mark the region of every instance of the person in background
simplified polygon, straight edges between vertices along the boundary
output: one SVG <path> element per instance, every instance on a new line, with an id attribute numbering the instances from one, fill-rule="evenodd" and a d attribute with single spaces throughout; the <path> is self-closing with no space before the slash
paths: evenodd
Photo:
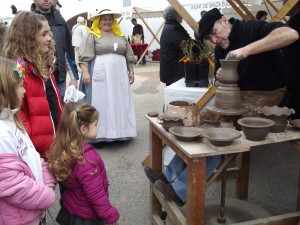
<path id="1" fill-rule="evenodd" d="M 79 61 L 79 48 L 81 45 L 83 38 L 87 33 L 88 28 L 85 24 L 85 20 L 83 17 L 79 16 L 78 15 L 77 22 L 73 27 L 72 30 L 72 44 L 74 48 L 75 54 L 75 59 L 77 67 L 77 70 L 81 72 L 81 70 L 78 63 Z"/>
<path id="2" fill-rule="evenodd" d="M 71 78 L 69 85 L 73 85 L 77 88 L 77 80 L 79 79 L 75 59 L 74 50 L 72 46 L 70 32 L 68 27 L 65 21 L 59 12 L 55 8 L 53 5 L 53 0 L 34 0 L 34 4 L 32 4 L 32 9 L 36 12 L 43 15 L 47 20 L 52 31 L 55 42 L 56 54 L 56 59 L 57 57 L 56 64 L 54 74 L 58 88 L 59 88 L 63 100 L 65 92 L 66 80 L 67 72 Z"/>
<path id="3" fill-rule="evenodd" d="M 161 45 L 160 54 L 160 81 L 164 83 L 168 86 L 184 77 L 185 74 L 184 69 L 184 64 L 178 61 L 184 57 L 184 55 L 180 47 L 180 43 L 184 40 L 191 39 L 188 33 L 182 26 L 180 23 L 182 22 L 182 18 L 172 6 L 169 6 L 164 9 L 163 14 L 165 20 L 165 24 L 161 34 L 160 41 L 160 47 Z"/>
<path id="4" fill-rule="evenodd" d="M 108 180 L 104 163 L 94 147 L 86 143 L 87 140 L 96 138 L 98 127 L 99 112 L 91 105 L 81 102 L 68 102 L 65 106 L 58 128 L 57 135 L 54 140 L 48 155 L 48 165 L 50 170 L 55 175 L 56 179 L 64 185 L 65 189 L 62 194 L 61 199 L 61 208 L 56 219 L 57 222 L 62 225 L 71 224 L 80 224 L 114 225 L 118 224 L 119 214 L 118 210 L 110 203 L 108 189 Z"/>
<path id="5" fill-rule="evenodd" d="M 4 42 L 4 41 L 6 37 L 7 25 L 2 21 L 4 20 L 0 19 L 0 54 L 1 56 L 2 49 Z"/>
<path id="6" fill-rule="evenodd" d="M 290 117 L 293 119 L 300 119 L 300 93 L 299 89 L 300 79 L 300 74 L 299 70 L 300 62 L 300 38 L 297 41 L 290 45 L 282 49 L 283 58 L 285 63 L 286 68 L 287 80 L 287 90 L 291 95 L 290 100 L 286 106 L 295 110 L 295 114 Z M 294 29 L 298 32 L 298 35 L 300 35 L 300 3 L 299 1 L 289 14 L 290 17 L 287 23 L 288 26 Z M 283 0 L 284 5 L 288 0 Z"/>
<path id="7" fill-rule="evenodd" d="M 95 107 L 101 113 L 100 122 L 101 126 L 98 131 L 97 138 L 90 142 L 113 141 L 129 140 L 137 135 L 135 113 L 134 106 L 131 94 L 130 84 L 134 83 L 134 72 L 133 70 L 134 56 L 132 49 L 125 36 L 120 29 L 116 19 L 120 17 L 122 13 L 113 12 L 108 9 L 104 9 L 96 13 L 90 20 L 93 21 L 91 29 L 84 39 L 79 51 L 79 63 L 82 70 L 82 80 L 80 90 L 86 94 L 86 101 Z"/>
<path id="8" fill-rule="evenodd" d="M 141 35 L 141 42 L 143 43 L 145 42 L 144 37 L 144 33 L 142 25 L 138 24 L 136 19 L 134 17 L 131 21 L 132 24 L 134 25 L 132 35 L 133 36 L 137 35 L 137 34 Z M 145 55 L 142 60 L 141 64 L 143 65 L 147 64 L 146 63 Z M 139 61 L 139 56 L 138 59 Z"/>
<path id="9" fill-rule="evenodd" d="M 3 57 L 0 57 L 0 143 L 0 181 L 1 185 L 0 198 L 0 218 L 1 224 L 22 224 L 39 225 L 45 215 L 47 209 L 54 205 L 55 201 L 55 179 L 48 170 L 46 162 L 40 156 L 34 147 L 24 127 L 16 114 L 20 107 L 25 90 L 23 86 L 25 63 L 21 60 L 10 60 Z"/>
<path id="10" fill-rule="evenodd" d="M 28 11 L 20 11 L 13 20 L 8 31 L 7 39 L 3 48 L 3 55 L 10 59 L 20 58 L 27 63 L 24 73 L 24 81 L 23 86 L 26 91 L 19 111 L 19 115 L 36 149 L 45 160 L 45 153 L 49 148 L 52 141 L 55 135 L 55 130 L 57 126 L 63 106 L 61 100 L 60 94 L 53 74 L 55 57 L 54 55 L 55 51 L 54 42 L 51 36 L 51 31 L 47 21 L 42 15 Z"/>
<path id="11" fill-rule="evenodd" d="M 12 14 L 15 15 L 16 15 L 18 11 L 15 5 L 11 5 Z"/>
<path id="12" fill-rule="evenodd" d="M 280 22 L 266 23 L 256 20 L 241 21 L 233 18 L 229 20 L 221 14 L 217 7 L 206 13 L 201 19 L 199 23 L 199 41 L 207 40 L 216 45 L 215 50 L 215 68 L 218 74 L 220 71 L 220 59 L 233 59 L 240 60 L 237 70 L 239 78 L 238 85 L 241 91 L 241 97 L 243 101 L 248 100 L 254 100 L 254 107 L 261 106 L 272 106 L 280 104 L 284 100 L 284 96 L 286 91 L 286 78 L 280 49 L 289 45 L 298 40 L 299 36 L 297 32 Z"/>
<path id="13" fill-rule="evenodd" d="M 138 24 L 136 19 L 134 17 L 131 21 L 132 24 L 134 25 L 132 35 L 135 36 L 137 34 L 141 35 L 141 42 L 144 43 L 144 33 L 142 25 Z"/>
<path id="14" fill-rule="evenodd" d="M 268 13 L 265 11 L 261 10 L 257 12 L 256 17 L 257 20 L 266 21 Z"/>

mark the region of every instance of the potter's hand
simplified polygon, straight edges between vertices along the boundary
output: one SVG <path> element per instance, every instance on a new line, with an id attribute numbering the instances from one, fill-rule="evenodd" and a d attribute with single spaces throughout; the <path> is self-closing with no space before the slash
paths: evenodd
<path id="1" fill-rule="evenodd" d="M 220 77 L 222 72 L 222 68 L 219 68 L 216 73 L 216 81 L 217 81 L 221 82 Z"/>
<path id="2" fill-rule="evenodd" d="M 82 73 L 82 78 L 83 84 L 87 86 L 88 85 L 89 85 L 91 81 L 90 80 L 90 76 L 88 72 L 86 71 Z"/>
<path id="3" fill-rule="evenodd" d="M 225 58 L 227 60 L 240 60 L 245 59 L 248 55 L 245 53 L 244 48 L 239 48 L 241 49 L 237 49 L 229 52 Z"/>

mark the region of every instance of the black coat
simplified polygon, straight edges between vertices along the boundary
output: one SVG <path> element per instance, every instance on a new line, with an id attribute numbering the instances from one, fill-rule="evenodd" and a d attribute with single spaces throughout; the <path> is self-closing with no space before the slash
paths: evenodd
<path id="1" fill-rule="evenodd" d="M 176 21 L 172 20 L 167 20 L 163 29 L 160 40 L 160 78 L 161 82 L 165 83 L 167 86 L 175 82 L 184 77 L 184 63 L 178 61 L 184 57 L 184 56 L 180 47 L 181 40 L 191 39 L 189 35 L 185 29 L 181 25 L 181 24 Z"/>

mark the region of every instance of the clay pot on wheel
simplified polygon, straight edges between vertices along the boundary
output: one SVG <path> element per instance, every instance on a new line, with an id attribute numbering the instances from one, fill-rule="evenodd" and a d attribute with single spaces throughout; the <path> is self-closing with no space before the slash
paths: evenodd
<path id="1" fill-rule="evenodd" d="M 239 60 L 220 60 L 222 70 L 219 78 L 222 84 L 233 84 L 237 83 L 238 79 L 237 67 L 239 62 Z"/>

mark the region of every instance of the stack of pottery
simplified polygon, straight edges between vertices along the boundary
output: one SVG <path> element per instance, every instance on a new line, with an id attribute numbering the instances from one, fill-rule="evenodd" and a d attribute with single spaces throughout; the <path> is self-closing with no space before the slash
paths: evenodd
<path id="1" fill-rule="evenodd" d="M 224 115 L 228 115 L 232 116 L 236 115 L 240 115 L 248 111 L 243 107 L 241 99 L 240 90 L 237 84 L 238 78 L 237 67 L 240 60 L 220 60 L 221 65 L 222 67 L 222 71 L 220 75 L 219 79 L 221 83 L 217 89 L 215 95 L 215 100 L 214 105 L 209 106 L 208 109 L 213 112 Z"/>

